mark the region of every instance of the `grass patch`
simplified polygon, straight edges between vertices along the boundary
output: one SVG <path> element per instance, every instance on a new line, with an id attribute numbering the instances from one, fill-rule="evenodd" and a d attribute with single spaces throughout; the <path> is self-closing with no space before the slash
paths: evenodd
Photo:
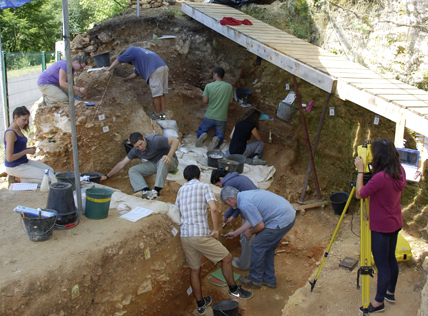
<path id="1" fill-rule="evenodd" d="M 12 78 L 19 77 L 23 75 L 33 73 L 37 73 L 42 71 L 42 67 L 41 65 L 38 65 L 34 66 L 26 67 L 18 69 L 10 70 L 7 71 L 7 76 L 8 78 Z M 48 63 L 50 64 L 46 64 L 46 67 L 48 67 L 54 63 Z"/>

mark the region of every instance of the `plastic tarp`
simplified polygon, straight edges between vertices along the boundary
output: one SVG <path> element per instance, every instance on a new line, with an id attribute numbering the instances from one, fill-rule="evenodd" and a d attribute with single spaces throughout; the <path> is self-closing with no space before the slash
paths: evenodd
<path id="1" fill-rule="evenodd" d="M 19 7 L 29 2 L 36 1 L 34 0 L 0 0 L 0 10 L 10 8 L 14 8 Z"/>

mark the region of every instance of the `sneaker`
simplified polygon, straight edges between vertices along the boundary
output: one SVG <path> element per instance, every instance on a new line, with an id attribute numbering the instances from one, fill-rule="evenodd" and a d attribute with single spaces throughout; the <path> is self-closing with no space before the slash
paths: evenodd
<path id="1" fill-rule="evenodd" d="M 394 294 L 386 294 L 384 298 L 386 298 L 384 299 L 391 303 L 395 303 L 395 298 Z"/>
<path id="2" fill-rule="evenodd" d="M 216 135 L 212 140 L 209 146 L 208 147 L 208 151 L 212 151 L 213 150 L 218 146 L 219 142 L 219 139 Z"/>
<path id="3" fill-rule="evenodd" d="M 253 293 L 244 289 L 240 286 L 238 286 L 238 288 L 235 292 L 231 292 L 229 288 L 229 295 L 233 296 L 237 298 L 246 299 L 250 299 L 253 295 Z"/>
<path id="4" fill-rule="evenodd" d="M 383 304 L 377 307 L 375 309 L 371 303 L 370 302 L 368 309 L 368 313 L 370 313 L 383 312 L 385 308 L 384 303 L 381 303 Z M 364 309 L 362 305 L 359 309 L 360 312 L 364 313 Z"/>
<path id="5" fill-rule="evenodd" d="M 262 285 L 262 283 L 257 283 L 252 280 L 247 276 L 242 276 L 242 274 L 239 278 L 239 281 L 244 284 L 247 285 L 251 285 L 255 287 L 261 287 Z"/>
<path id="6" fill-rule="evenodd" d="M 157 191 L 153 189 L 154 190 L 147 190 L 143 191 L 142 195 L 142 199 L 149 200 L 153 200 L 157 198 L 158 197 L 158 193 Z"/>
<path id="7" fill-rule="evenodd" d="M 149 116 L 150 119 L 154 120 L 158 120 L 160 119 L 160 115 L 158 115 L 154 110 Z"/>
<path id="8" fill-rule="evenodd" d="M 207 137 L 207 133 L 204 133 L 200 135 L 195 144 L 196 147 L 201 147 L 204 142 L 205 141 Z"/>
<path id="9" fill-rule="evenodd" d="M 160 121 L 161 120 L 165 120 L 166 118 L 166 117 L 165 113 L 160 113 L 159 116 Z"/>
<path id="10" fill-rule="evenodd" d="M 157 191 L 153 189 L 154 190 L 151 190 L 149 194 L 147 199 L 149 200 L 153 200 L 157 199 L 158 195 L 158 192 Z"/>
<path id="11" fill-rule="evenodd" d="M 142 193 L 142 199 L 148 199 L 148 198 L 151 193 L 151 191 L 149 190 L 144 190 Z"/>
<path id="12" fill-rule="evenodd" d="M 203 299 L 205 302 L 203 306 L 199 307 L 198 308 L 198 313 L 201 315 L 205 314 L 206 309 L 210 304 L 211 306 L 212 301 L 212 297 L 210 296 L 204 298 Z"/>
<path id="13" fill-rule="evenodd" d="M 237 257 L 233 257 L 232 261 L 231 263 L 233 267 L 240 269 L 238 265 L 237 266 L 237 261 L 240 259 Z"/>
<path id="14" fill-rule="evenodd" d="M 254 156 L 252 161 L 252 165 L 266 165 L 267 163 L 267 162 L 261 159 L 260 159 L 258 155 Z"/>
<path id="15" fill-rule="evenodd" d="M 264 281 L 263 281 L 262 285 L 267 287 L 270 288 L 274 289 L 278 286 L 277 285 L 276 283 L 271 283 Z"/>

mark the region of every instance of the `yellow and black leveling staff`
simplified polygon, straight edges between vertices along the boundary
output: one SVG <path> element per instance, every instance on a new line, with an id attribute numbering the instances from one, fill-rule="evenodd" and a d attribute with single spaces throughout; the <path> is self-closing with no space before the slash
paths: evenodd
<path id="1" fill-rule="evenodd" d="M 358 271 L 357 282 L 357 289 L 359 289 L 359 276 L 362 275 L 363 290 L 362 293 L 362 299 L 364 311 L 363 310 L 364 315 L 368 315 L 369 297 L 370 296 L 369 289 L 370 289 L 369 276 L 373 277 L 374 270 L 372 266 L 371 249 L 371 235 L 369 227 L 369 198 L 360 200 L 361 227 L 360 244 L 360 267 Z M 371 164 L 372 159 L 371 148 L 371 140 L 367 140 L 357 148 L 358 156 L 363 157 L 364 165 L 364 174 L 358 174 L 357 181 L 359 176 L 362 178 L 364 185 L 372 178 Z M 322 261 L 314 280 L 309 282 L 311 285 L 311 292 L 312 292 L 323 267 L 335 238 L 355 192 L 356 188 L 356 183 L 352 182 L 351 185 L 352 189 L 330 242 L 325 253 Z M 365 208 L 366 213 L 362 212 Z"/>

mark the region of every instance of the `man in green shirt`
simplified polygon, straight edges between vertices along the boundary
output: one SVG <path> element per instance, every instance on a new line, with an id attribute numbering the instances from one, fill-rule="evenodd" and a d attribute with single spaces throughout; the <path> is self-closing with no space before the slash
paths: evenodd
<path id="1" fill-rule="evenodd" d="M 223 81 L 223 79 L 225 72 L 223 68 L 217 67 L 213 72 L 213 78 L 215 81 L 206 85 L 204 91 L 202 100 L 204 104 L 208 104 L 207 110 L 197 132 L 197 136 L 196 147 L 201 147 L 207 137 L 207 132 L 213 128 L 215 128 L 215 134 L 208 148 L 208 152 L 219 147 L 223 141 L 226 127 L 227 117 L 229 106 L 233 101 L 233 89 L 231 84 Z"/>

